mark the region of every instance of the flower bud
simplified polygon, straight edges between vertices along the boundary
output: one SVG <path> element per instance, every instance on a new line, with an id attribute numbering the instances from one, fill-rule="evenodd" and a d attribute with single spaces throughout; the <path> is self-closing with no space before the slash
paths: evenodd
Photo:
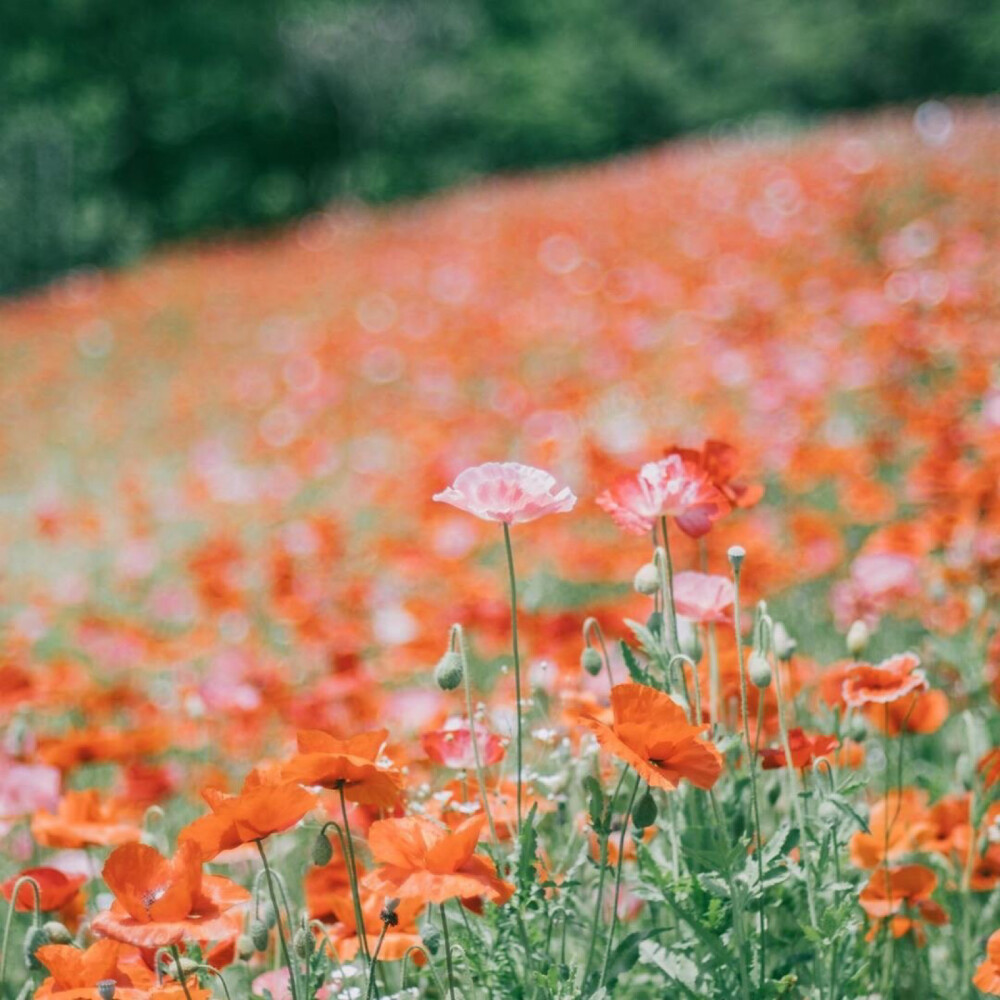
<path id="1" fill-rule="evenodd" d="M 758 688 L 763 690 L 770 686 L 772 679 L 772 672 L 768 658 L 755 650 L 749 656 L 746 667 L 748 676 L 752 683 Z"/>
<path id="2" fill-rule="evenodd" d="M 782 622 L 778 621 L 773 623 L 772 636 L 772 647 L 779 660 L 786 662 L 794 655 L 797 649 L 797 640 L 790 636 Z"/>
<path id="3" fill-rule="evenodd" d="M 333 849 L 329 839 L 325 833 L 321 831 L 317 836 L 313 844 L 312 853 L 312 864 L 318 867 L 324 867 L 333 859 Z"/>
<path id="4" fill-rule="evenodd" d="M 441 935 L 439 930 L 432 924 L 428 923 L 421 928 L 420 934 L 423 944 L 432 956 L 436 956 L 441 944 Z"/>
<path id="5" fill-rule="evenodd" d="M 648 788 L 636 804 L 632 812 L 632 818 L 633 824 L 637 830 L 641 831 L 653 825 L 657 818 L 658 812 L 656 802 Z"/>
<path id="6" fill-rule="evenodd" d="M 869 628 L 863 620 L 856 620 L 850 627 L 847 634 L 846 641 L 848 652 L 853 656 L 859 655 L 866 647 L 869 641 L 870 635 Z"/>
<path id="7" fill-rule="evenodd" d="M 262 952 L 267 949 L 269 941 L 269 933 L 267 925 L 263 920 L 255 919 L 250 926 L 250 936 L 253 946 L 257 951 Z"/>
<path id="8" fill-rule="evenodd" d="M 298 956 L 303 959 L 308 959 L 313 952 L 315 943 L 312 933 L 305 927 L 300 927 L 296 932 L 293 939 L 293 948 Z"/>
<path id="9" fill-rule="evenodd" d="M 31 927 L 25 936 L 23 944 L 23 953 L 26 966 L 33 971 L 40 971 L 43 967 L 36 957 L 38 949 L 51 943 L 49 936 L 42 926 Z"/>
<path id="10" fill-rule="evenodd" d="M 634 576 L 633 584 L 634 588 L 637 592 L 646 596 L 654 596 L 660 588 L 660 574 L 655 564 L 651 562 L 641 566 Z"/>
<path id="11" fill-rule="evenodd" d="M 111 979 L 105 979 L 98 982 L 96 987 L 101 1000 L 114 1000 L 117 984 L 115 980 Z"/>
<path id="12" fill-rule="evenodd" d="M 240 961 L 249 961 L 258 949 L 257 949 L 251 936 L 246 934 L 242 934 L 238 936 L 236 943 L 236 954 Z"/>
<path id="13" fill-rule="evenodd" d="M 817 811 L 820 819 L 829 826 L 833 826 L 838 820 L 840 815 L 840 811 L 834 803 L 829 800 L 825 800 L 820 803 Z"/>
<path id="14" fill-rule="evenodd" d="M 73 936 L 65 925 L 58 921 L 53 920 L 47 922 L 42 925 L 44 930 L 48 935 L 51 943 L 61 945 L 69 945 L 73 943 Z"/>
<path id="15" fill-rule="evenodd" d="M 435 681 L 442 690 L 447 691 L 454 690 L 462 683 L 463 675 L 462 659 L 456 651 L 448 651 L 442 657 L 435 668 L 434 675 Z"/>
<path id="16" fill-rule="evenodd" d="M 590 646 L 586 646 L 581 653 L 581 666 L 586 672 L 592 676 L 597 676 L 601 671 L 603 664 L 602 658 L 598 650 Z"/>
<path id="17" fill-rule="evenodd" d="M 265 901 L 261 909 L 262 918 L 267 928 L 271 929 L 276 926 L 278 917 L 277 911 L 274 905 L 271 901 Z"/>
<path id="18" fill-rule="evenodd" d="M 746 551 L 742 546 L 734 545 L 729 547 L 727 554 L 728 559 L 735 573 L 739 573 L 741 567 L 746 555 Z"/>
<path id="19" fill-rule="evenodd" d="M 858 743 L 864 742 L 868 734 L 868 728 L 867 723 L 864 717 L 856 713 L 851 716 L 849 727 L 849 735 L 851 739 Z"/>

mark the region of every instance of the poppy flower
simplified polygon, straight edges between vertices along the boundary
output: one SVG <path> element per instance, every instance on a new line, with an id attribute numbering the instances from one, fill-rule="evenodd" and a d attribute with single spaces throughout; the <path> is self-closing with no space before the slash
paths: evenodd
<path id="1" fill-rule="evenodd" d="M 723 759 L 716 747 L 702 738 L 710 726 L 689 724 L 684 711 L 669 695 L 641 684 L 625 683 L 611 688 L 613 722 L 610 726 L 591 716 L 582 716 L 580 721 L 595 734 L 600 744 L 635 770 L 650 785 L 671 791 L 685 778 L 698 787 L 707 790 L 714 785 L 722 770 Z"/>
<path id="2" fill-rule="evenodd" d="M 363 884 L 370 892 L 400 899 L 416 898 L 428 903 L 442 903 L 452 898 L 467 899 L 484 897 L 498 904 L 504 904 L 513 894 L 514 887 L 500 879 L 492 860 L 474 853 L 486 816 L 478 814 L 469 818 L 452 831 L 421 815 L 374 822 L 369 832 L 369 849 L 380 867 L 365 877 Z"/>
<path id="3" fill-rule="evenodd" d="M 692 621 L 700 623 L 728 623 L 732 621 L 732 609 L 734 601 L 734 587 L 732 581 L 726 577 L 693 571 L 682 571 L 674 575 L 673 588 L 673 599 L 677 614 Z"/>
<path id="4" fill-rule="evenodd" d="M 60 796 L 61 776 L 58 769 L 45 764 L 22 764 L 0 758 L 0 821 L 16 820 L 41 810 L 55 810 L 58 806 Z"/>
<path id="5" fill-rule="evenodd" d="M 37 867 L 23 870 L 0 885 L 0 891 L 9 904 L 12 900 L 15 885 L 21 877 L 31 877 L 37 884 L 40 891 L 40 909 L 45 912 L 60 910 L 74 900 L 87 877 L 78 874 L 68 875 L 60 870 L 52 867 Z M 31 912 L 34 908 L 34 891 L 30 885 L 26 883 L 20 887 L 14 908 L 19 912 Z"/>
<path id="6" fill-rule="evenodd" d="M 544 470 L 514 462 L 492 462 L 466 469 L 458 475 L 451 486 L 433 496 L 433 500 L 450 504 L 481 519 L 509 524 L 525 523 L 553 513 L 569 512 L 575 506 L 577 498 L 567 485 L 560 487 L 554 477 Z"/>
<path id="7" fill-rule="evenodd" d="M 992 933 L 987 942 L 985 959 L 978 967 L 972 981 L 979 991 L 992 995 L 1000 995 L 1000 928 Z"/>
<path id="8" fill-rule="evenodd" d="M 421 744 L 428 757 L 434 762 L 450 768 L 471 770 L 476 767 L 476 757 L 469 726 L 460 726 L 427 732 L 421 734 Z M 497 763 L 503 759 L 505 753 L 506 741 L 497 735 L 486 732 L 480 727 L 476 727 L 476 738 L 480 760 L 484 767 Z"/>
<path id="9" fill-rule="evenodd" d="M 887 858 L 891 860 L 921 848 L 922 844 L 933 837 L 933 825 L 928 817 L 926 796 L 922 791 L 906 788 L 900 793 L 893 788 L 887 798 L 881 798 L 872 805 L 868 822 L 869 832 L 858 830 L 852 836 L 850 842 L 850 859 L 857 868 L 874 869 Z M 890 828 L 886 834 L 887 823 Z"/>
<path id="10" fill-rule="evenodd" d="M 91 924 L 95 933 L 142 948 L 155 948 L 179 943 L 186 939 L 202 942 L 229 940 L 240 933 L 242 917 L 237 907 L 250 900 L 250 894 L 240 886 L 223 877 L 203 875 L 200 849 L 197 843 L 189 841 L 180 845 L 175 855 L 168 859 L 151 847 L 141 844 L 126 844 L 112 852 L 103 868 L 104 880 L 115 897 L 111 909 L 97 915 Z"/>
<path id="11" fill-rule="evenodd" d="M 942 690 L 930 689 L 925 691 L 919 691 L 908 697 L 899 698 L 884 705 L 870 705 L 868 712 L 870 720 L 881 729 L 894 736 L 903 732 L 921 734 L 929 734 L 937 731 L 948 717 L 949 709 L 948 698 Z"/>
<path id="12" fill-rule="evenodd" d="M 842 695 L 845 702 L 849 707 L 860 707 L 873 704 L 884 705 L 910 694 L 927 688 L 927 681 L 923 671 L 919 669 L 920 659 L 914 654 L 909 652 L 892 656 L 876 665 L 857 663 L 847 671 L 843 682 Z"/>
<path id="13" fill-rule="evenodd" d="M 798 727 L 788 730 L 788 741 L 793 766 L 798 769 L 806 768 L 815 760 L 827 757 L 838 747 L 837 737 L 820 735 L 811 736 Z M 785 747 L 781 746 L 761 749 L 760 754 L 763 770 L 771 770 L 787 766 Z"/>
<path id="14" fill-rule="evenodd" d="M 660 518 L 666 516 L 672 517 L 683 532 L 692 537 L 701 537 L 711 529 L 712 525 L 725 511 L 725 499 L 702 471 L 676 454 L 658 461 L 644 464 L 636 475 L 623 477 L 596 498 L 597 505 L 609 513 L 618 527 L 635 534 L 648 534 Z"/>
<path id="15" fill-rule="evenodd" d="M 69 945 L 44 945 L 37 950 L 36 957 L 49 973 L 33 996 L 38 1000 L 100 1000 L 97 984 L 109 980 L 116 983 L 115 1000 L 148 1000 L 150 994 L 148 988 L 156 979 L 150 971 L 141 984 L 135 983 L 120 964 L 121 943 L 108 939 L 100 939 L 85 950 Z"/>
<path id="16" fill-rule="evenodd" d="M 247 777 L 240 795 L 228 795 L 214 788 L 205 788 L 201 794 L 213 812 L 192 822 L 178 833 L 178 843 L 193 841 L 199 845 L 203 861 L 210 860 L 222 852 L 287 829 L 299 822 L 316 804 L 316 797 L 300 785 L 254 769 Z"/>
<path id="17" fill-rule="evenodd" d="M 379 961 L 400 961 L 409 949 L 422 943 L 415 920 L 425 905 L 419 898 L 400 899 L 394 912 L 397 922 L 386 930 L 379 953 Z M 341 963 L 355 958 L 360 947 L 360 938 L 358 934 L 353 902 L 349 895 L 343 894 L 335 899 L 333 907 L 337 922 L 329 934 L 329 940 Z M 367 938 L 372 941 L 379 937 L 383 926 L 380 915 L 384 906 L 385 898 L 377 894 L 368 893 L 361 896 L 361 910 Z M 413 957 L 418 959 L 417 964 L 422 964 L 423 954 L 417 951 Z"/>
<path id="18" fill-rule="evenodd" d="M 344 741 L 319 730 L 299 730 L 298 735 L 298 753 L 281 771 L 288 780 L 311 786 L 320 786 L 333 789 L 342 788 L 347 799 L 362 804 L 387 808 L 397 802 L 402 789 L 402 775 L 394 766 L 378 758 L 388 734 L 386 729 L 359 734 Z"/>
<path id="19" fill-rule="evenodd" d="M 874 921 L 865 939 L 871 941 L 877 935 L 883 920 L 889 917 L 891 934 L 898 939 L 913 929 L 918 943 L 923 944 L 926 938 L 921 922 L 941 925 L 949 921 L 942 907 L 931 899 L 937 884 L 937 875 L 924 865 L 907 865 L 887 870 L 882 867 L 876 869 L 859 895 L 859 904 Z"/>
<path id="20" fill-rule="evenodd" d="M 696 449 L 690 449 L 673 446 L 666 451 L 667 456 L 675 454 L 690 464 L 703 470 L 708 478 L 732 507 L 745 509 L 756 505 L 764 496 L 764 486 L 758 483 L 747 483 L 737 480 L 740 464 L 739 453 L 735 447 L 723 441 L 709 439 L 705 441 L 700 451 Z"/>
<path id="21" fill-rule="evenodd" d="M 138 841 L 142 833 L 131 810 L 117 799 L 102 800 L 100 792 L 95 788 L 79 791 L 67 791 L 60 801 L 54 814 L 43 810 L 36 813 L 31 822 L 31 833 L 41 846 L 61 848 L 77 848 L 91 846 L 112 846 Z"/>

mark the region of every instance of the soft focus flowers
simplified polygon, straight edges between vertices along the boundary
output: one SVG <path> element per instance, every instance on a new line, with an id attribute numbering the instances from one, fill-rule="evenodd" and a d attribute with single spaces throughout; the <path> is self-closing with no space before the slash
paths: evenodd
<path id="1" fill-rule="evenodd" d="M 732 609 L 734 598 L 733 583 L 729 578 L 695 571 L 682 571 L 674 575 L 673 586 L 673 597 L 677 614 L 692 621 L 700 623 L 729 623 L 732 619 Z"/>
<path id="2" fill-rule="evenodd" d="M 577 498 L 567 486 L 560 486 L 552 475 L 544 470 L 513 462 L 492 462 L 466 469 L 458 475 L 451 486 L 433 496 L 433 500 L 450 504 L 482 519 L 510 524 L 529 522 L 549 514 L 567 512 L 573 509 Z"/>
<path id="3" fill-rule="evenodd" d="M 848 670 L 843 681 L 843 699 L 848 706 L 855 708 L 874 704 L 885 705 L 927 687 L 927 680 L 920 666 L 919 658 L 914 653 L 903 653 L 891 657 L 874 666 L 866 663 L 858 663 Z"/>

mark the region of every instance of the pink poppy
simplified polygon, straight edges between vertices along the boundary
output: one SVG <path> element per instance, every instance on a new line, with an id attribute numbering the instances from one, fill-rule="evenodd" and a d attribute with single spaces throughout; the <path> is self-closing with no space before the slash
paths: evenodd
<path id="1" fill-rule="evenodd" d="M 529 522 L 551 513 L 567 512 L 573 509 L 577 499 L 568 486 L 559 487 L 554 477 L 544 470 L 514 462 L 497 463 L 492 462 L 466 469 L 457 476 L 452 486 L 433 496 L 433 500 L 447 503 L 482 519 L 510 524 Z"/>
<path id="2" fill-rule="evenodd" d="M 289 970 L 283 967 L 278 969 L 263 973 L 254 978 L 252 985 L 252 989 L 255 995 L 262 995 L 265 989 L 269 991 L 274 1000 L 292 1000 L 292 994 L 289 981 L 290 977 Z M 317 1000 L 327 1000 L 331 995 L 329 987 L 322 987 L 316 995 Z M 335 982 L 337 989 L 343 985 L 337 976 Z"/>
<path id="3" fill-rule="evenodd" d="M 39 810 L 55 811 L 60 795 L 61 777 L 57 768 L 42 764 L 27 764 L 13 763 L 0 760 L 0 820 L 13 820 L 29 815 Z"/>
<path id="4" fill-rule="evenodd" d="M 636 475 L 623 477 L 597 497 L 596 503 L 611 515 L 616 524 L 624 530 L 637 534 L 649 533 L 661 516 L 673 517 L 681 531 L 692 537 L 701 537 L 709 531 L 714 521 L 725 512 L 727 505 L 723 496 L 701 469 L 676 454 L 672 454 L 663 459 L 644 464 Z"/>
<path id="5" fill-rule="evenodd" d="M 734 600 L 734 588 L 731 580 L 722 576 L 692 571 L 683 571 L 674 576 L 674 602 L 677 614 L 692 621 L 702 623 L 716 622 L 727 623 L 732 620 L 732 608 Z"/>
<path id="6" fill-rule="evenodd" d="M 476 765 L 474 749 L 469 728 L 464 726 L 453 728 L 449 728 L 423 733 L 421 739 L 423 748 L 428 757 L 434 762 L 453 769 L 473 769 Z M 481 726 L 476 728 L 476 736 L 482 766 L 488 766 L 503 760 L 506 743 L 501 737 L 484 731 Z"/>
<path id="7" fill-rule="evenodd" d="M 881 552 L 858 556 L 851 565 L 850 578 L 839 582 L 831 589 L 831 602 L 838 627 L 844 629 L 856 620 L 862 620 L 871 627 L 877 626 L 883 614 L 896 602 L 915 596 L 919 591 L 919 563 L 910 555 L 888 552 Z"/>

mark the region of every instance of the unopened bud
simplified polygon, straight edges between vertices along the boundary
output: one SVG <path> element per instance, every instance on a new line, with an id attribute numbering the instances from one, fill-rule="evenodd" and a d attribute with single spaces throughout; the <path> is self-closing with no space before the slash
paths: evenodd
<path id="1" fill-rule="evenodd" d="M 864 741 L 868 734 L 868 728 L 867 723 L 864 717 L 858 714 L 854 714 L 851 718 L 849 726 L 849 737 L 856 742 L 860 743 Z"/>
<path id="2" fill-rule="evenodd" d="M 313 951 L 315 943 L 313 936 L 307 928 L 301 927 L 296 931 L 293 941 L 293 946 L 296 953 L 300 958 L 308 959 Z"/>
<path id="3" fill-rule="evenodd" d="M 261 908 L 262 918 L 267 928 L 271 929 L 276 926 L 278 917 L 277 911 L 274 905 L 271 901 L 266 901 Z"/>
<path id="4" fill-rule="evenodd" d="M 250 926 L 250 936 L 253 946 L 257 951 L 262 952 L 267 949 L 269 941 L 269 931 L 267 925 L 263 920 L 255 919 Z"/>
<path id="5" fill-rule="evenodd" d="M 601 671 L 603 664 L 602 658 L 598 650 L 591 646 L 586 646 L 582 651 L 580 660 L 581 666 L 586 672 L 592 676 L 597 676 Z"/>
<path id="6" fill-rule="evenodd" d="M 852 656 L 856 656 L 863 652 L 869 642 L 870 636 L 870 632 L 866 623 L 862 620 L 855 620 L 849 628 L 846 638 L 846 643 L 848 651 Z"/>
<path id="7" fill-rule="evenodd" d="M 435 668 L 434 675 L 435 681 L 441 689 L 447 691 L 454 690 L 462 683 L 463 675 L 462 659 L 456 651 L 448 651 L 442 657 Z"/>
<path id="8" fill-rule="evenodd" d="M 326 866 L 333 859 L 333 849 L 329 839 L 325 833 L 321 831 L 317 836 L 313 844 L 312 853 L 312 861 L 315 866 L 320 867 Z"/>
<path id="9" fill-rule="evenodd" d="M 651 562 L 641 566 L 634 576 L 633 583 L 634 588 L 637 592 L 646 596 L 652 596 L 656 594 L 660 588 L 660 574 L 655 564 Z"/>
<path id="10" fill-rule="evenodd" d="M 632 821 L 636 829 L 641 831 L 653 825 L 656 821 L 658 812 L 656 802 L 648 788 L 632 810 Z"/>
<path id="11" fill-rule="evenodd" d="M 23 941 L 23 953 L 26 966 L 31 970 L 39 972 L 43 967 L 36 957 L 38 949 L 51 943 L 49 936 L 42 926 L 31 927 Z"/>
<path id="12" fill-rule="evenodd" d="M 784 625 L 779 620 L 773 623 L 772 636 L 772 645 L 776 656 L 782 661 L 788 661 L 795 653 L 797 649 L 797 642 L 794 638 L 790 636 Z"/>
<path id="13" fill-rule="evenodd" d="M 53 920 L 42 924 L 44 931 L 48 934 L 51 944 L 66 945 L 72 944 L 73 936 L 65 925 L 58 921 Z"/>
<path id="14" fill-rule="evenodd" d="M 238 958 L 242 961 L 249 961 L 254 955 L 257 949 L 251 936 L 247 934 L 242 934 L 238 936 L 236 943 L 236 953 Z"/>
<path id="15" fill-rule="evenodd" d="M 825 800 L 820 803 L 817 811 L 820 819 L 829 826 L 833 826 L 838 820 L 840 815 L 840 811 L 836 805 L 829 800 Z"/>
<path id="16" fill-rule="evenodd" d="M 746 667 L 748 676 L 752 683 L 758 688 L 763 690 L 770 686 L 772 679 L 772 670 L 767 657 L 756 651 L 752 651 L 748 659 Z"/>

